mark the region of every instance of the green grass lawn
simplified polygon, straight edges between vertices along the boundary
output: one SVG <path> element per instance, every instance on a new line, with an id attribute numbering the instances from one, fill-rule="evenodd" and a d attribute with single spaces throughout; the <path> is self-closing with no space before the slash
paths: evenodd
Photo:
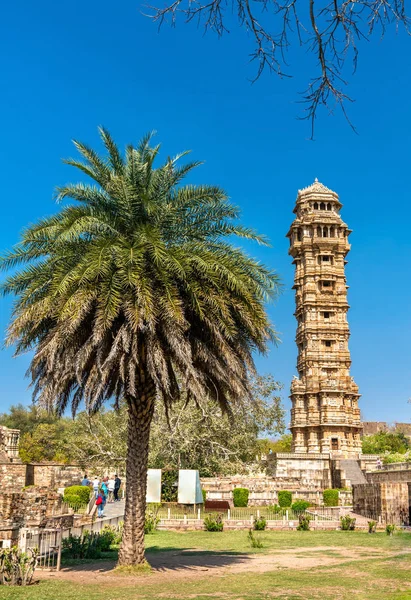
<path id="1" fill-rule="evenodd" d="M 260 537 L 265 546 L 258 551 L 249 547 L 245 530 L 219 533 L 195 532 L 158 532 L 147 537 L 147 559 L 159 560 L 176 555 L 180 561 L 180 573 L 156 571 L 152 574 L 137 578 L 128 578 L 100 575 L 98 580 L 93 580 L 94 574 L 77 571 L 73 581 L 65 581 L 57 574 L 50 580 L 44 580 L 29 588 L 0 588 L 0 600 L 75 600 L 85 598 L 89 600 L 255 600 L 411 600 L 411 534 L 400 533 L 391 538 L 382 533 L 371 535 L 364 532 L 329 531 L 325 532 L 261 532 Z M 209 570 L 194 574 L 187 568 L 184 575 L 184 558 L 192 556 Z M 316 557 L 316 565 L 302 568 L 295 565 L 305 557 Z M 208 565 L 215 557 L 226 559 L 226 568 L 214 569 Z M 274 561 L 272 570 L 269 562 L 263 573 L 255 565 L 261 557 L 265 562 Z M 281 567 L 275 566 L 275 561 L 287 554 L 286 562 Z M 245 564 L 239 572 L 231 572 L 241 560 Z M 334 560 L 332 565 L 321 564 L 324 559 Z M 255 559 L 248 558 L 251 553 Z"/>

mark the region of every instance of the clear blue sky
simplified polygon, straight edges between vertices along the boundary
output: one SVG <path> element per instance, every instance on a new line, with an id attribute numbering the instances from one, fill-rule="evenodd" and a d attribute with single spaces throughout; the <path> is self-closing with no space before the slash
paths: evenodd
<path id="1" fill-rule="evenodd" d="M 362 44 L 357 75 L 351 78 L 349 91 L 357 101 L 348 109 L 360 135 L 355 135 L 340 115 L 331 118 L 323 112 L 317 126 L 316 141 L 309 141 L 309 125 L 296 119 L 303 108 L 296 102 L 313 64 L 307 53 L 296 48 L 289 57 L 294 78 L 281 81 L 267 74 L 252 86 L 249 81 L 255 69 L 248 64 L 249 41 L 246 34 L 235 30 L 221 41 L 212 35 L 203 36 L 193 27 L 164 28 L 161 32 L 139 12 L 139 0 L 40 1 L 3 4 L 0 27 L 1 73 L 0 117 L 1 121 L 1 248 L 7 248 L 17 241 L 21 227 L 56 210 L 52 197 L 54 187 L 77 178 L 77 174 L 59 160 L 74 154 L 70 140 L 75 137 L 91 144 L 98 144 L 96 125 L 104 124 L 121 144 L 137 141 L 147 130 L 156 129 L 166 156 L 184 149 L 193 149 L 193 158 L 206 160 L 193 181 L 220 184 L 243 210 L 243 222 L 269 235 L 274 246 L 269 249 L 254 248 L 252 252 L 278 271 L 284 284 L 284 294 L 269 310 L 283 343 L 257 362 L 262 372 L 272 372 L 285 386 L 283 395 L 288 408 L 288 391 L 296 362 L 294 300 L 291 289 L 293 273 L 286 237 L 298 188 L 311 184 L 315 177 L 340 194 L 344 219 L 354 231 L 347 270 L 350 306 L 352 373 L 360 387 L 363 416 L 369 420 L 411 420 L 410 351 L 411 240 L 408 220 L 410 208 L 411 86 L 411 41 L 403 35 L 389 35 L 385 41 Z M 6 410 L 13 403 L 31 401 L 24 374 L 30 357 L 12 359 L 12 352 L 4 349 L 0 355 L 0 410 Z M 0 301 L 0 326 L 3 332 L 9 317 L 10 301 Z"/>

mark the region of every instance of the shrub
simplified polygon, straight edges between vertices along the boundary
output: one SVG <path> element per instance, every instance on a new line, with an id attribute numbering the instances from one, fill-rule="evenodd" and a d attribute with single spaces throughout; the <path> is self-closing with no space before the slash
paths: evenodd
<path id="1" fill-rule="evenodd" d="M 9 549 L 0 549 L 0 585 L 6 585 L 10 586 L 14 585 L 19 586 L 28 586 L 32 581 L 34 571 L 37 565 L 37 561 L 38 553 L 37 549 L 28 551 L 27 553 L 23 552 L 16 547 Z"/>
<path id="2" fill-rule="evenodd" d="M 205 517 L 204 522 L 204 526 L 206 531 L 213 532 L 222 532 L 223 530 L 223 525 L 224 527 L 222 516 L 221 514 L 213 515 L 215 514 L 210 514 Z"/>
<path id="3" fill-rule="evenodd" d="M 324 506 L 329 507 L 338 506 L 339 504 L 339 493 L 338 489 L 326 489 L 323 493 Z"/>
<path id="4" fill-rule="evenodd" d="M 247 488 L 235 488 L 233 491 L 233 499 L 234 507 L 247 507 L 248 503 L 249 491 Z"/>
<path id="5" fill-rule="evenodd" d="M 86 530 L 82 536 L 78 536 L 70 534 L 67 538 L 63 538 L 62 545 L 63 553 L 65 557 L 74 559 L 95 558 L 101 558 L 101 550 L 99 546 L 99 534 L 90 532 Z"/>
<path id="6" fill-rule="evenodd" d="M 90 499 L 91 489 L 87 486 L 72 486 L 65 488 L 63 499 L 69 506 L 75 510 L 87 505 Z"/>
<path id="7" fill-rule="evenodd" d="M 396 526 L 392 524 L 387 524 L 386 527 L 386 532 L 388 536 L 392 536 L 396 528 Z"/>
<path id="8" fill-rule="evenodd" d="M 307 515 L 303 514 L 299 516 L 299 525 L 297 526 L 297 530 L 302 531 L 309 531 L 310 529 L 310 517 Z"/>
<path id="9" fill-rule="evenodd" d="M 371 533 L 376 533 L 376 530 L 377 522 L 373 520 L 369 520 L 371 521 L 368 521 L 368 533 L 373 534 Z"/>
<path id="10" fill-rule="evenodd" d="M 145 517 L 145 521 L 144 530 L 145 534 L 150 534 L 154 533 L 157 529 L 158 523 L 160 522 L 160 518 L 158 516 L 158 511 L 147 511 Z"/>
<path id="11" fill-rule="evenodd" d="M 284 510 L 277 504 L 273 505 L 270 505 L 268 508 L 268 510 L 274 512 L 274 514 L 278 514 L 282 512 Z"/>
<path id="12" fill-rule="evenodd" d="M 290 491 L 282 490 L 278 492 L 278 498 L 279 506 L 282 508 L 286 508 L 291 507 L 292 501 L 292 494 Z"/>
<path id="13" fill-rule="evenodd" d="M 254 530 L 259 531 L 265 530 L 266 528 L 267 522 L 265 517 L 263 516 L 261 516 L 254 520 Z"/>
<path id="14" fill-rule="evenodd" d="M 117 528 L 113 526 L 105 525 L 99 534 L 98 542 L 98 546 L 101 552 L 108 552 L 111 548 L 112 545 L 117 545 L 121 543 L 122 532 L 122 528 Z"/>
<path id="15" fill-rule="evenodd" d="M 349 516 L 350 515 L 340 516 L 341 530 L 347 531 L 351 531 L 355 530 L 356 519 Z"/>
<path id="16" fill-rule="evenodd" d="M 260 539 L 254 535 L 253 531 L 254 530 L 250 529 L 247 536 L 252 548 L 261 548 L 264 546 L 263 545 Z"/>
<path id="17" fill-rule="evenodd" d="M 202 489 L 203 504 L 205 504 L 207 496 L 207 494 L 206 490 Z"/>
<path id="18" fill-rule="evenodd" d="M 310 502 L 309 502 L 305 500 L 298 500 L 294 502 L 291 507 L 293 511 L 298 512 L 302 512 L 304 511 L 310 506 Z"/>

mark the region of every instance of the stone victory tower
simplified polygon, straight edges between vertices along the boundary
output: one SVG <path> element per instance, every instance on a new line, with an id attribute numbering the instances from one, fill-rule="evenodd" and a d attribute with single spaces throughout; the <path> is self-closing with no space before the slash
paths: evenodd
<path id="1" fill-rule="evenodd" d="M 294 213 L 296 217 L 287 235 L 290 240 L 289 254 L 294 258 L 295 272 L 294 284 L 296 305 L 298 359 L 297 364 L 298 378 L 294 378 L 291 385 L 291 429 L 293 437 L 293 452 L 304 453 L 330 453 L 335 457 L 357 457 L 361 452 L 361 429 L 358 388 L 349 373 L 351 363 L 348 342 L 350 333 L 347 318 L 348 305 L 345 272 L 346 256 L 350 249 L 348 237 L 351 232 L 340 216 L 341 205 L 337 194 L 316 180 L 312 185 L 298 192 Z"/>

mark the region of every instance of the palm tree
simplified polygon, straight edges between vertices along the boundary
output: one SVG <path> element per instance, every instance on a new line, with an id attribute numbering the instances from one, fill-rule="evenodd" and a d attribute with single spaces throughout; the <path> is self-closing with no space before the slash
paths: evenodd
<path id="1" fill-rule="evenodd" d="M 8 343 L 16 345 L 16 355 L 34 349 L 29 371 L 35 402 L 60 416 L 71 406 L 73 416 L 82 402 L 90 413 L 95 413 L 108 400 L 125 401 L 128 409 L 128 449 L 126 471 L 127 486 L 123 541 L 119 555 L 120 565 L 136 565 L 144 562 L 144 532 L 146 484 L 150 426 L 156 401 L 163 401 L 167 410 L 184 394 L 191 402 L 208 395 L 227 411 L 236 398 L 250 394 L 250 373 L 254 371 L 253 351 L 264 352 L 275 334 L 268 321 L 264 306 L 266 300 L 276 294 L 279 284 L 276 275 L 230 243 L 233 235 L 266 243 L 262 237 L 238 224 L 238 211 L 220 188 L 206 185 L 181 185 L 183 178 L 200 163 L 192 162 L 180 167 L 178 161 L 184 153 L 154 168 L 159 146 L 150 146 L 151 135 L 146 136 L 137 147 L 128 146 L 123 157 L 107 130 L 100 128 L 100 135 L 107 151 L 106 158 L 80 142 L 74 142 L 83 160 L 65 160 L 89 177 L 93 182 L 72 184 L 57 189 L 57 200 L 71 199 L 75 201 L 56 214 L 26 228 L 19 244 L 1 259 L 2 269 L 15 269 L 2 285 L 3 293 L 17 297 L 7 337 Z"/>

